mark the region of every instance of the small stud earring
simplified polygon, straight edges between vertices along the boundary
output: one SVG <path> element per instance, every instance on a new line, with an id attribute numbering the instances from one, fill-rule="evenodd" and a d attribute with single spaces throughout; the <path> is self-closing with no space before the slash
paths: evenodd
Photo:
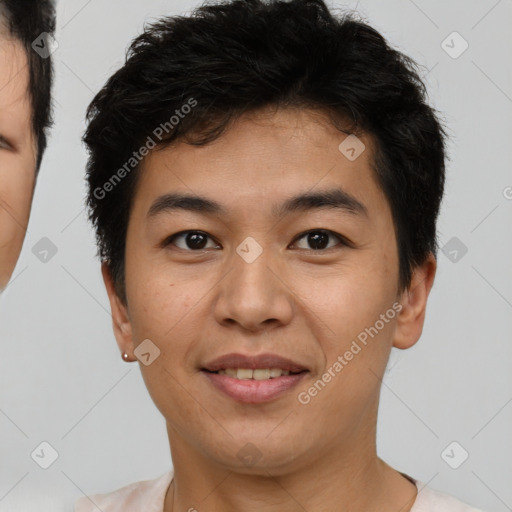
<path id="1" fill-rule="evenodd" d="M 125 361 L 128 361 L 129 360 L 129 356 L 125 351 L 122 356 Z"/>

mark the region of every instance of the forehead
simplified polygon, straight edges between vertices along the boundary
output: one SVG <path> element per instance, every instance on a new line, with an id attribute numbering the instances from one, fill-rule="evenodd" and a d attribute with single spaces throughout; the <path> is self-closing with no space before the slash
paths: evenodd
<path id="1" fill-rule="evenodd" d="M 228 220 L 240 219 L 257 211 L 272 217 L 288 198 L 307 192 L 341 189 L 367 207 L 368 212 L 382 213 L 389 206 L 376 181 L 373 166 L 374 145 L 370 136 L 361 134 L 357 141 L 365 147 L 356 159 L 351 159 L 340 149 L 348 135 L 335 128 L 326 115 L 321 112 L 301 109 L 260 110 L 241 116 L 216 140 L 204 146 L 192 146 L 178 140 L 163 150 L 152 151 L 142 162 L 133 204 L 138 216 L 150 215 L 155 201 L 164 194 L 176 192 L 209 198 L 223 206 L 222 215 Z"/>
<path id="2" fill-rule="evenodd" d="M 234 186 L 249 188 L 256 183 L 271 190 L 276 181 L 293 183 L 301 179 L 305 180 L 304 185 L 314 185 L 313 181 L 328 172 L 330 167 L 335 166 L 345 175 L 357 175 L 362 181 L 371 178 L 371 141 L 369 137 L 363 137 L 367 149 L 355 160 L 351 162 L 340 152 L 339 146 L 347 136 L 331 125 L 325 116 L 318 112 L 294 109 L 282 109 L 275 112 L 261 111 L 244 115 L 231 124 L 219 138 L 204 146 L 193 146 L 180 141 L 162 150 L 152 151 L 142 164 L 141 178 L 147 181 L 170 182 L 182 175 L 198 185 L 208 182 L 207 189 L 220 188 L 223 182 L 228 181 Z"/>
<path id="3" fill-rule="evenodd" d="M 30 112 L 29 83 L 29 74 L 28 59 L 24 48 L 21 43 L 17 40 L 0 36 L 0 113 L 4 116 L 8 116 L 11 122 L 27 120 L 27 111 Z"/>

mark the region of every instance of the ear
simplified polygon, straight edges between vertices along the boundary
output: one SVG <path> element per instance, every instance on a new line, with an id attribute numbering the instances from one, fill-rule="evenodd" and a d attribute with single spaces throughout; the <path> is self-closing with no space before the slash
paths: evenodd
<path id="1" fill-rule="evenodd" d="M 126 353 L 128 356 L 128 361 L 135 361 L 136 359 L 133 352 L 134 348 L 132 336 L 132 330 L 127 307 L 122 302 L 119 298 L 116 292 L 110 268 L 106 262 L 102 262 L 101 269 L 103 278 L 111 307 L 113 328 L 117 342 L 122 354 Z"/>
<path id="2" fill-rule="evenodd" d="M 437 263 L 434 256 L 431 252 L 428 258 L 421 266 L 414 268 L 410 286 L 402 294 L 400 300 L 402 307 L 397 317 L 396 327 L 393 339 L 393 346 L 400 349 L 407 349 L 414 345 L 420 337 L 423 329 L 428 296 L 432 287 L 437 267 Z"/>

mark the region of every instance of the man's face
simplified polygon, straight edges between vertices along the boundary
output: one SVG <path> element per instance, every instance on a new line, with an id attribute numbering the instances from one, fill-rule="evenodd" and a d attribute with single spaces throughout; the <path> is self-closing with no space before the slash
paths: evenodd
<path id="1" fill-rule="evenodd" d="M 346 136 L 328 124 L 325 118 L 307 111 L 281 110 L 274 116 L 244 116 L 217 141 L 201 148 L 180 143 L 149 155 L 144 161 L 129 220 L 126 248 L 126 323 L 116 317 L 118 344 L 130 354 L 146 339 L 143 360 L 158 358 L 141 368 L 149 393 L 166 419 L 173 449 L 178 452 L 185 446 L 226 468 L 250 472 L 245 455 L 262 459 L 272 475 L 293 467 L 306 467 L 319 457 L 335 457 L 332 446 L 356 457 L 363 441 L 373 439 L 380 383 L 398 325 L 392 305 L 398 298 L 398 257 L 392 218 L 387 200 L 375 182 L 370 165 L 373 148 L 371 138 L 361 137 L 367 149 L 352 162 L 337 148 Z M 265 401 L 262 393 L 243 394 L 232 376 L 210 375 L 202 369 L 212 360 L 229 353 L 252 355 L 268 353 L 291 359 L 307 369 L 300 377 L 281 377 L 284 390 Z M 296 195 L 339 189 L 360 203 L 365 209 L 301 207 L 275 216 L 274 210 Z M 226 212 L 213 214 L 171 207 L 158 199 L 167 194 L 197 195 L 219 204 Z M 380 329 L 357 348 L 352 343 L 366 329 L 377 325 Z M 307 391 L 331 368 L 331 380 L 316 393 Z M 223 380 L 230 393 L 224 392 L 211 382 Z M 268 381 L 253 382 L 249 385 L 269 389 Z M 169 236 L 186 231 L 201 232 L 180 235 L 170 242 Z M 343 358 L 342 371 L 333 363 Z M 343 357 L 351 350 L 352 358 Z"/>
<path id="2" fill-rule="evenodd" d="M 0 291 L 7 285 L 16 264 L 22 247 L 30 212 L 35 179 L 36 157 L 36 147 L 31 124 L 31 102 L 28 90 L 29 70 L 25 51 L 19 42 L 0 36 Z"/>

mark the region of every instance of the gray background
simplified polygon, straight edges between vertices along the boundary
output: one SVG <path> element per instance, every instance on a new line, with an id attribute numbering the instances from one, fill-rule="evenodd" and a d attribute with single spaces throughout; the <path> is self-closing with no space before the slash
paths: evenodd
<path id="1" fill-rule="evenodd" d="M 383 385 L 378 434 L 378 452 L 388 463 L 434 487 L 491 512 L 512 510 L 512 371 L 512 198 L 512 152 L 511 1 L 385 1 L 369 0 L 357 2 L 328 2 L 337 8 L 356 7 L 391 43 L 423 64 L 432 104 L 443 113 L 449 128 L 450 140 L 446 194 L 439 225 L 441 244 L 448 244 L 447 256 L 440 252 L 438 273 L 429 303 L 423 337 L 411 350 L 393 352 Z M 84 168 L 87 154 L 81 144 L 86 106 L 108 77 L 122 64 L 127 44 L 143 29 L 143 23 L 161 15 L 184 14 L 199 4 L 193 1 L 61 0 L 58 6 L 55 103 L 55 124 L 38 182 L 26 241 L 11 284 L 0 299 L 0 510 L 69 511 L 81 493 L 106 492 L 136 480 L 156 477 L 168 469 L 171 463 L 164 423 L 145 389 L 137 365 L 122 363 L 112 331 L 109 309 L 95 253 L 94 237 L 84 214 Z M 45 440 L 60 454 L 54 464 L 44 471 L 32 459 L 30 454 Z M 469 43 L 469 48 L 455 60 L 440 45 L 455 30 Z M 31 249 L 45 236 L 56 246 L 57 253 L 44 264 Z M 463 448 L 470 456 L 458 469 L 452 469 L 441 456 L 446 447 L 455 440 L 461 446 L 448 451 L 452 465 L 460 459 Z M 468 253 L 463 254 L 454 244 L 464 244 Z M 458 261 L 448 252 L 458 250 Z"/>

